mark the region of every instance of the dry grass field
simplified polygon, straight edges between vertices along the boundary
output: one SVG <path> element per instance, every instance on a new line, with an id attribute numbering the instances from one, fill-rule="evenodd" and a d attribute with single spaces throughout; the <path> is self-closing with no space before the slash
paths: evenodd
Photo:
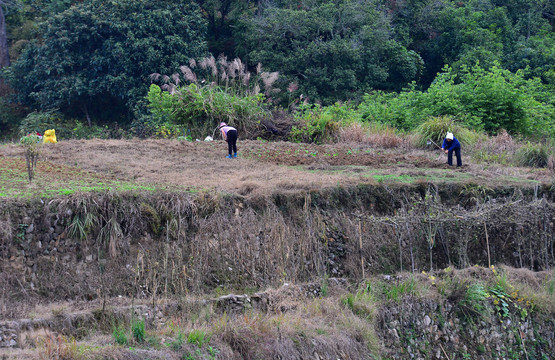
<path id="1" fill-rule="evenodd" d="M 232 193 L 248 196 L 270 194 L 276 192 L 318 189 L 340 185 L 347 186 L 363 183 L 468 182 L 493 186 L 509 184 L 531 185 L 541 183 L 551 183 L 553 176 L 547 169 L 520 168 L 472 163 L 469 156 L 463 152 L 463 165 L 462 169 L 450 168 L 446 163 L 446 155 L 439 152 L 410 149 L 406 148 L 382 149 L 354 143 L 350 144 L 317 145 L 283 142 L 239 141 L 239 157 L 235 159 L 226 159 L 227 144 L 222 141 L 206 142 L 188 142 L 173 140 L 70 140 L 44 146 L 40 157 L 36 179 L 32 185 L 27 184 L 25 165 L 22 148 L 16 144 L 5 144 L 0 147 L 0 197 L 51 196 L 67 194 L 77 191 L 112 189 L 147 189 L 158 188 L 182 190 L 206 190 Z"/>

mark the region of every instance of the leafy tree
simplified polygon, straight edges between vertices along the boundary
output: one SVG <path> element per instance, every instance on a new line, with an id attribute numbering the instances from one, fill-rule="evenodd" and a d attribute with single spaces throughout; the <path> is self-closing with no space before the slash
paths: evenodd
<path id="1" fill-rule="evenodd" d="M 249 0 L 196 0 L 201 9 L 204 16 L 208 23 L 207 39 L 209 51 L 214 54 L 224 54 L 228 56 L 235 56 L 235 40 L 233 36 L 232 28 L 236 25 L 237 20 L 244 14 L 248 14 L 255 5 L 255 1 Z"/>
<path id="2" fill-rule="evenodd" d="M 349 99 L 373 88 L 399 89 L 418 76 L 422 65 L 420 57 L 417 53 L 408 51 L 404 46 L 392 39 L 388 20 L 377 8 L 377 3 L 373 0 L 363 0 L 349 1 L 345 0 L 325 1 L 284 4 L 282 8 L 274 7 L 263 7 L 257 16 L 243 19 L 235 34 L 238 45 L 237 52 L 250 63 L 262 63 L 271 70 L 278 71 L 287 81 L 299 83 L 299 93 L 330 104 L 339 99 Z"/>
<path id="3" fill-rule="evenodd" d="M 549 85 L 552 91 L 555 91 L 555 33 L 545 29 L 542 33 L 532 36 L 527 39 L 522 39 L 516 44 L 514 52 L 509 55 L 506 66 L 510 71 L 516 71 L 523 68 L 525 73 L 529 77 L 539 77 L 544 83 Z M 555 104 L 555 97 L 552 92 L 551 100 L 545 99 L 546 101 L 550 101 Z"/>
<path id="4" fill-rule="evenodd" d="M 92 0 L 77 4 L 47 20 L 39 29 L 40 40 L 31 42 L 7 74 L 12 85 L 20 91 L 20 100 L 36 108 L 45 109 L 58 108 L 67 115 L 85 114 L 90 125 L 92 116 L 125 116 L 148 92 L 148 75 L 154 72 L 171 72 L 192 57 L 204 55 L 206 51 L 204 38 L 206 26 L 197 5 L 189 1 L 171 1 L 125 0 L 114 1 Z"/>

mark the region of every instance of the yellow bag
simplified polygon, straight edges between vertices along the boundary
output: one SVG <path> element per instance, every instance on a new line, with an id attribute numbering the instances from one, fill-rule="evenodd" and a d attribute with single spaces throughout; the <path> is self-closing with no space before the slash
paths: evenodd
<path id="1" fill-rule="evenodd" d="M 57 141 L 54 129 L 50 129 L 45 131 L 43 137 L 43 143 L 57 143 Z"/>

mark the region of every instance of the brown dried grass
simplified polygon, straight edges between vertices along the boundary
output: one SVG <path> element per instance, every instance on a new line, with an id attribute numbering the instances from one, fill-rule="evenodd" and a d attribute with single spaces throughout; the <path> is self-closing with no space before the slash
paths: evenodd
<path id="1" fill-rule="evenodd" d="M 402 137 L 397 134 L 394 128 L 384 125 L 374 124 L 366 125 L 356 122 L 340 129 L 339 134 L 339 142 L 354 143 L 368 145 L 373 147 L 386 148 L 396 148 L 401 146 L 404 141 Z"/>
<path id="2" fill-rule="evenodd" d="M 82 169 L 112 177 L 117 179 L 161 186 L 200 189 L 213 189 L 217 191 L 238 193 L 245 192 L 245 186 L 253 189 L 252 194 L 270 194 L 283 185 L 285 180 L 293 187 L 306 188 L 307 183 L 313 188 L 334 186 L 339 183 L 354 184 L 353 179 L 346 179 L 339 174 L 313 174 L 304 170 L 280 166 L 275 164 L 245 158 L 244 154 L 250 150 L 267 152 L 280 151 L 283 143 L 290 147 L 301 147 L 301 144 L 295 144 L 274 142 L 265 144 L 247 140 L 238 142 L 239 158 L 231 160 L 223 157 L 227 154 L 227 144 L 223 141 L 187 143 L 174 140 L 102 140 L 94 139 L 61 141 L 54 146 L 45 147 L 42 159 L 55 163 L 78 167 Z M 1 149 L 2 153 L 11 156 L 21 156 L 20 146 L 5 146 Z"/>

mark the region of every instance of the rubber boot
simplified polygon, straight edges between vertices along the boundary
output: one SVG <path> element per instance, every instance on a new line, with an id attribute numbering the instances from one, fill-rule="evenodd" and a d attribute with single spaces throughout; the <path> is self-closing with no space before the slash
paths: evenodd
<path id="1" fill-rule="evenodd" d="M 232 155 L 228 155 L 225 157 L 231 159 L 232 157 Z"/>
<path id="2" fill-rule="evenodd" d="M 237 153 L 234 153 L 233 158 L 237 158 Z"/>

